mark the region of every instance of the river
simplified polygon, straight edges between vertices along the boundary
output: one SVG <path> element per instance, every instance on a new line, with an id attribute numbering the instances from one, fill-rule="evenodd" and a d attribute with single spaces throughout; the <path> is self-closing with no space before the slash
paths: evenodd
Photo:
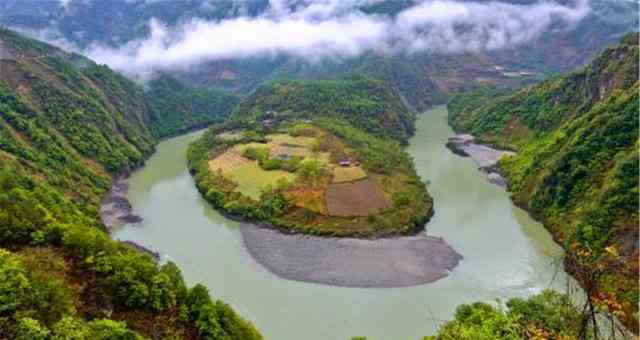
<path id="1" fill-rule="evenodd" d="M 471 159 L 457 156 L 444 147 L 448 137 L 455 135 L 446 122 L 446 109 L 440 107 L 421 114 L 416 124 L 417 130 L 407 150 L 414 158 L 418 173 L 428 184 L 428 188 L 435 201 L 435 215 L 427 226 L 427 234 L 442 237 L 464 258 L 449 276 L 430 284 L 405 288 L 368 289 L 339 287 L 284 280 L 272 274 L 255 261 L 244 247 L 239 224 L 224 217 L 213 209 L 200 197 L 186 168 L 186 149 L 189 143 L 200 136 L 202 131 L 163 141 L 144 167 L 131 176 L 128 196 L 135 212 L 144 218 L 141 224 L 124 226 L 113 232 L 115 238 L 135 241 L 152 249 L 178 264 L 189 284 L 202 283 L 208 286 L 213 296 L 229 303 L 244 317 L 252 321 L 268 340 L 347 340 L 351 336 L 367 336 L 371 340 L 419 339 L 423 336 L 432 334 L 443 321 L 451 318 L 457 305 L 470 302 L 504 300 L 516 296 L 528 296 L 547 288 L 564 289 L 567 277 L 559 263 L 562 251 L 541 224 L 534 221 L 522 210 L 513 205 L 504 189 L 488 182 Z"/>

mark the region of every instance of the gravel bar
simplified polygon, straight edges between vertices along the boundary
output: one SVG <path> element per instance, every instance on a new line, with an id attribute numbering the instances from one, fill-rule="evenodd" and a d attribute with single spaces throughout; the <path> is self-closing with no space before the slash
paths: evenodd
<path id="1" fill-rule="evenodd" d="M 386 288 L 415 286 L 433 282 L 446 277 L 462 258 L 462 257 L 441 238 L 422 234 L 415 236 L 371 240 L 348 238 L 328 238 L 311 236 L 283 234 L 275 230 L 244 224 L 240 228 L 246 248 L 255 260 L 277 276 L 291 280 L 349 287 Z"/>

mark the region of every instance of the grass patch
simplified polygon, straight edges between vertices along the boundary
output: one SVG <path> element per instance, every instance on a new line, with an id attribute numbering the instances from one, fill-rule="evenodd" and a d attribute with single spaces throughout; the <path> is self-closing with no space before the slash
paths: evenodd
<path id="1" fill-rule="evenodd" d="M 279 145 L 297 146 L 302 147 L 311 148 L 314 144 L 316 142 L 316 138 L 310 137 L 299 136 L 295 137 L 287 134 L 273 134 L 265 137 L 270 141 L 270 144 Z"/>
<path id="2" fill-rule="evenodd" d="M 353 182 L 367 178 L 367 173 L 359 166 L 345 167 L 341 167 L 337 166 L 339 167 L 334 167 L 333 172 L 333 178 L 332 183 L 340 183 Z"/>
<path id="3" fill-rule="evenodd" d="M 228 173 L 227 176 L 238 185 L 236 190 L 242 194 L 256 200 L 260 199 L 261 190 L 268 185 L 275 185 L 281 179 L 291 182 L 295 181 L 295 175 L 286 171 L 276 170 L 268 171 L 264 170 L 254 161 L 245 164 Z"/>

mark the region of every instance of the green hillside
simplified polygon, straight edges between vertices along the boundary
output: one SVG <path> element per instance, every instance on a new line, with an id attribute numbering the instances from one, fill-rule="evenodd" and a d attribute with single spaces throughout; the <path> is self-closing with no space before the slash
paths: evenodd
<path id="1" fill-rule="evenodd" d="M 190 146 L 188 154 L 189 164 L 199 190 L 214 207 L 247 220 L 265 223 L 283 230 L 326 236 L 377 237 L 414 234 L 420 231 L 433 214 L 433 202 L 424 184 L 415 171 L 413 161 L 402 146 L 414 132 L 415 114 L 407 110 L 398 96 L 381 81 L 364 78 L 354 78 L 342 81 L 289 81 L 271 82 L 263 85 L 238 105 L 228 122 L 210 130 Z M 358 201 L 359 194 L 367 197 L 366 203 Z"/>
<path id="2" fill-rule="evenodd" d="M 223 91 L 211 88 L 194 87 L 184 83 L 167 74 L 159 74 L 146 85 L 147 89 L 145 93 L 151 112 L 150 132 L 157 137 L 172 136 L 198 128 L 203 128 L 214 123 L 220 123 L 230 114 L 238 102 L 238 98 Z"/>
<path id="3" fill-rule="evenodd" d="M 492 144 L 516 150 L 518 155 L 504 160 L 500 163 L 501 170 L 508 178 L 513 200 L 541 220 L 568 252 L 566 263 L 568 270 L 581 281 L 598 306 L 619 316 L 627 326 L 637 331 L 638 308 L 638 162 L 638 107 L 640 86 L 638 75 L 639 58 L 638 33 L 626 35 L 619 44 L 604 51 L 585 68 L 565 76 L 552 78 L 540 84 L 494 100 L 478 107 L 483 101 L 478 92 L 465 94 L 453 99 L 449 106 L 453 126 L 458 130 L 467 131 Z"/>
<path id="4" fill-rule="evenodd" d="M 155 120 L 142 88 L 123 77 L 78 55 L 70 54 L 6 30 L 0 31 L 0 339 L 85 339 L 190 338 L 261 339 L 259 333 L 247 322 L 238 317 L 228 305 L 211 299 L 203 285 L 187 288 L 177 267 L 171 262 L 160 265 L 149 256 L 111 239 L 104 229 L 98 215 L 99 203 L 114 177 L 141 165 L 153 150 L 156 140 L 147 126 Z"/>
<path id="5" fill-rule="evenodd" d="M 383 81 L 359 77 L 346 80 L 324 81 L 276 81 L 267 83 L 259 87 L 254 93 L 239 104 L 232 115 L 232 119 L 244 121 L 254 121 L 264 119 L 265 114 L 278 116 L 277 119 L 306 118 L 312 118 L 316 116 L 328 116 L 344 119 L 356 127 L 379 136 L 391 137 L 404 143 L 413 133 L 414 129 L 415 113 L 410 112 L 403 104 L 400 97 L 391 90 Z"/>

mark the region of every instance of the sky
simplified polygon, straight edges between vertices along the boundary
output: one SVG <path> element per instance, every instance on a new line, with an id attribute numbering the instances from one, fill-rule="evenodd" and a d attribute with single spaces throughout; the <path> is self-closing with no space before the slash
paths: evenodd
<path id="1" fill-rule="evenodd" d="M 527 4 L 513 4 L 497 1 L 484 2 L 441 0 L 416 0 L 412 5 L 395 16 L 366 14 L 358 10 L 360 6 L 381 0 L 304 0 L 303 5 L 291 11 L 290 0 L 271 0 L 268 10 L 256 18 L 243 16 L 219 21 L 208 21 L 196 18 L 176 26 L 169 26 L 156 18 L 149 21 L 150 32 L 148 36 L 115 48 L 94 43 L 83 52 L 96 61 L 128 73 L 147 72 L 151 70 L 185 68 L 206 61 L 234 58 L 285 55 L 305 58 L 313 62 L 327 58 L 356 56 L 369 51 L 388 53 L 412 53 L 426 51 L 436 51 L 442 53 L 455 53 L 493 50 L 516 46 L 532 40 L 557 23 L 572 27 L 591 11 L 587 0 L 576 0 L 573 4 L 565 5 L 544 1 Z M 61 0 L 66 6 L 69 0 Z"/>

